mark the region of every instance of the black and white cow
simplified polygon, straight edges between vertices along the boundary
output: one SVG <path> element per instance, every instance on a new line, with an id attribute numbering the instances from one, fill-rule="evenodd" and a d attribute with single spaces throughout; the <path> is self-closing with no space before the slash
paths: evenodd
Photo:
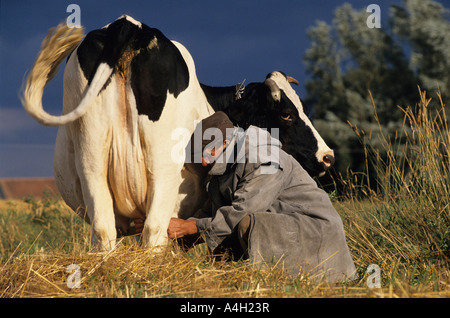
<path id="1" fill-rule="evenodd" d="M 302 103 L 299 97 L 291 86 L 291 82 L 299 86 L 298 80 L 277 71 L 268 74 L 264 82 L 248 84 L 245 88 L 241 86 L 239 92 L 239 85 L 227 87 L 213 87 L 201 84 L 209 103 L 215 111 L 221 110 L 228 114 L 234 124 L 246 129 L 251 125 L 267 128 L 269 132 L 274 128 L 279 128 L 279 137 L 285 151 L 294 156 L 310 175 L 323 175 L 334 163 L 334 153 L 326 144 L 314 127 L 304 111 Z"/>
<path id="2" fill-rule="evenodd" d="M 211 93 L 198 82 L 192 57 L 182 44 L 169 40 L 158 30 L 147 26 L 125 15 L 103 28 L 90 32 L 80 44 L 83 36 L 81 29 L 70 29 L 62 24 L 52 31 L 43 42 L 41 51 L 28 77 L 23 94 L 22 102 L 27 112 L 42 124 L 59 126 L 55 148 L 54 161 L 55 178 L 62 197 L 69 206 L 92 225 L 92 242 L 102 249 L 114 248 L 117 235 L 116 228 L 120 226 L 125 232 L 130 219 L 145 219 L 142 241 L 148 246 L 163 245 L 167 240 L 167 229 L 170 218 L 181 214 L 187 216 L 196 209 L 199 185 L 199 178 L 183 168 L 183 162 L 171 160 L 171 152 L 181 141 L 171 137 L 175 129 L 185 128 L 189 133 L 182 142 L 187 145 L 190 135 L 195 130 L 195 123 L 213 113 L 217 106 Z M 305 138 L 314 138 L 311 157 L 302 159 L 305 165 L 308 160 L 328 163 L 325 155 L 331 153 L 302 111 L 300 101 L 283 74 L 277 72 L 270 75 L 270 81 L 266 80 L 262 94 L 266 97 L 268 88 L 274 102 L 290 110 L 290 118 L 285 118 L 287 125 L 280 125 L 280 132 L 288 150 L 295 152 L 297 139 L 289 132 L 289 127 L 297 127 L 297 122 L 303 121 L 312 133 Z M 67 63 L 64 74 L 63 116 L 53 116 L 43 110 L 42 97 L 45 86 L 54 76 L 59 65 L 68 55 Z M 242 98 L 224 107 L 237 122 L 242 122 L 237 106 L 250 107 L 243 113 L 253 112 L 254 124 L 264 124 L 260 117 L 265 115 L 243 102 L 258 98 L 258 89 L 249 85 Z M 266 128 L 277 127 L 275 121 Z M 301 133 L 302 129 L 294 128 L 296 133 Z"/>

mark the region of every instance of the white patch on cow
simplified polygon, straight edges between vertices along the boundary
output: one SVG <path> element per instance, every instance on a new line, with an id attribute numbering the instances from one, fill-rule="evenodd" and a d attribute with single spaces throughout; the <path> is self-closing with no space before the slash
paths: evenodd
<path id="1" fill-rule="evenodd" d="M 310 120 L 304 111 L 303 106 L 299 97 L 286 78 L 282 73 L 278 72 L 273 72 L 270 74 L 270 78 L 275 81 L 280 89 L 283 90 L 287 97 L 290 99 L 297 109 L 300 117 L 312 131 L 317 141 L 318 145 L 318 150 L 316 153 L 316 157 L 319 162 L 323 162 L 323 157 L 327 154 L 334 154 L 332 149 L 328 147 L 323 139 L 312 124 Z"/>
<path id="2" fill-rule="evenodd" d="M 137 218 L 145 216 L 146 205 L 147 181 L 146 171 L 141 141 L 139 134 L 138 119 L 138 115 L 135 101 L 131 93 L 131 89 L 128 83 L 120 76 L 116 75 L 111 80 L 111 88 L 107 95 L 105 95 L 103 103 L 110 105 L 105 111 L 110 122 L 109 127 L 112 137 L 110 147 L 108 170 L 108 181 L 114 196 L 115 205 L 118 212 L 123 216 L 130 218 Z"/>
<path id="3" fill-rule="evenodd" d="M 116 21 L 124 18 L 130 22 L 134 24 L 140 28 L 142 28 L 142 23 L 136 20 L 130 16 L 123 14 L 123 15 L 116 19 Z M 103 29 L 107 29 L 110 25 L 111 23 L 108 24 L 101 28 Z"/>
<path id="4" fill-rule="evenodd" d="M 182 127 L 178 127 L 173 130 L 171 136 L 171 140 L 177 141 L 177 142 L 174 146 L 171 151 L 171 160 L 176 163 L 184 163 L 186 158 L 185 148 L 191 137 L 191 131 L 186 128 Z"/>
<path id="5" fill-rule="evenodd" d="M 118 20 L 124 18 L 130 22 L 134 24 L 140 28 L 142 28 L 142 23 L 136 20 L 130 16 L 129 16 L 125 14 L 123 15 L 116 20 Z"/>

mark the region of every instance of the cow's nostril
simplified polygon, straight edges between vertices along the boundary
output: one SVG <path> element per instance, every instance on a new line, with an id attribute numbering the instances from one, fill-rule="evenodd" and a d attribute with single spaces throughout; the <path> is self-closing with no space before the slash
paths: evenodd
<path id="1" fill-rule="evenodd" d="M 328 168 L 332 166 L 335 162 L 335 157 L 331 154 L 327 154 L 323 156 L 322 161 L 326 168 Z"/>

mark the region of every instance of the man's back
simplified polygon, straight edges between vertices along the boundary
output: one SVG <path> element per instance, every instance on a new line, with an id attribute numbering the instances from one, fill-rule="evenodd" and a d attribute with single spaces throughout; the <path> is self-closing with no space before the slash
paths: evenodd
<path id="1" fill-rule="evenodd" d="M 283 260 L 285 268 L 296 275 L 301 267 L 303 272 L 321 275 L 327 271 L 329 281 L 337 281 L 353 277 L 355 268 L 346 244 L 343 226 L 340 217 L 332 205 L 327 194 L 317 186 L 315 182 L 294 158 L 282 150 L 279 141 L 270 137 L 266 131 L 253 127 L 259 136 L 256 142 L 242 142 L 250 137 L 248 132 L 237 134 L 232 144 L 234 153 L 224 153 L 224 158 L 215 163 L 210 172 L 212 176 L 208 189 L 212 204 L 212 218 L 197 220 L 197 226 L 204 231 L 206 242 L 213 251 L 236 231 L 238 225 L 244 217 L 249 216 L 251 220 L 248 236 L 248 255 L 255 264 L 265 264 L 269 261 Z M 255 160 L 254 153 L 261 155 Z"/>

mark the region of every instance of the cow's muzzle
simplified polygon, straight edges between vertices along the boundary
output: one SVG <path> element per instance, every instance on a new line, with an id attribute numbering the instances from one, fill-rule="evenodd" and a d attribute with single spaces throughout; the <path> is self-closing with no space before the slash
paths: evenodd
<path id="1" fill-rule="evenodd" d="M 334 154 L 331 150 L 331 152 L 325 153 L 322 158 L 321 164 L 325 170 L 327 170 L 331 168 L 335 162 L 335 159 Z"/>

